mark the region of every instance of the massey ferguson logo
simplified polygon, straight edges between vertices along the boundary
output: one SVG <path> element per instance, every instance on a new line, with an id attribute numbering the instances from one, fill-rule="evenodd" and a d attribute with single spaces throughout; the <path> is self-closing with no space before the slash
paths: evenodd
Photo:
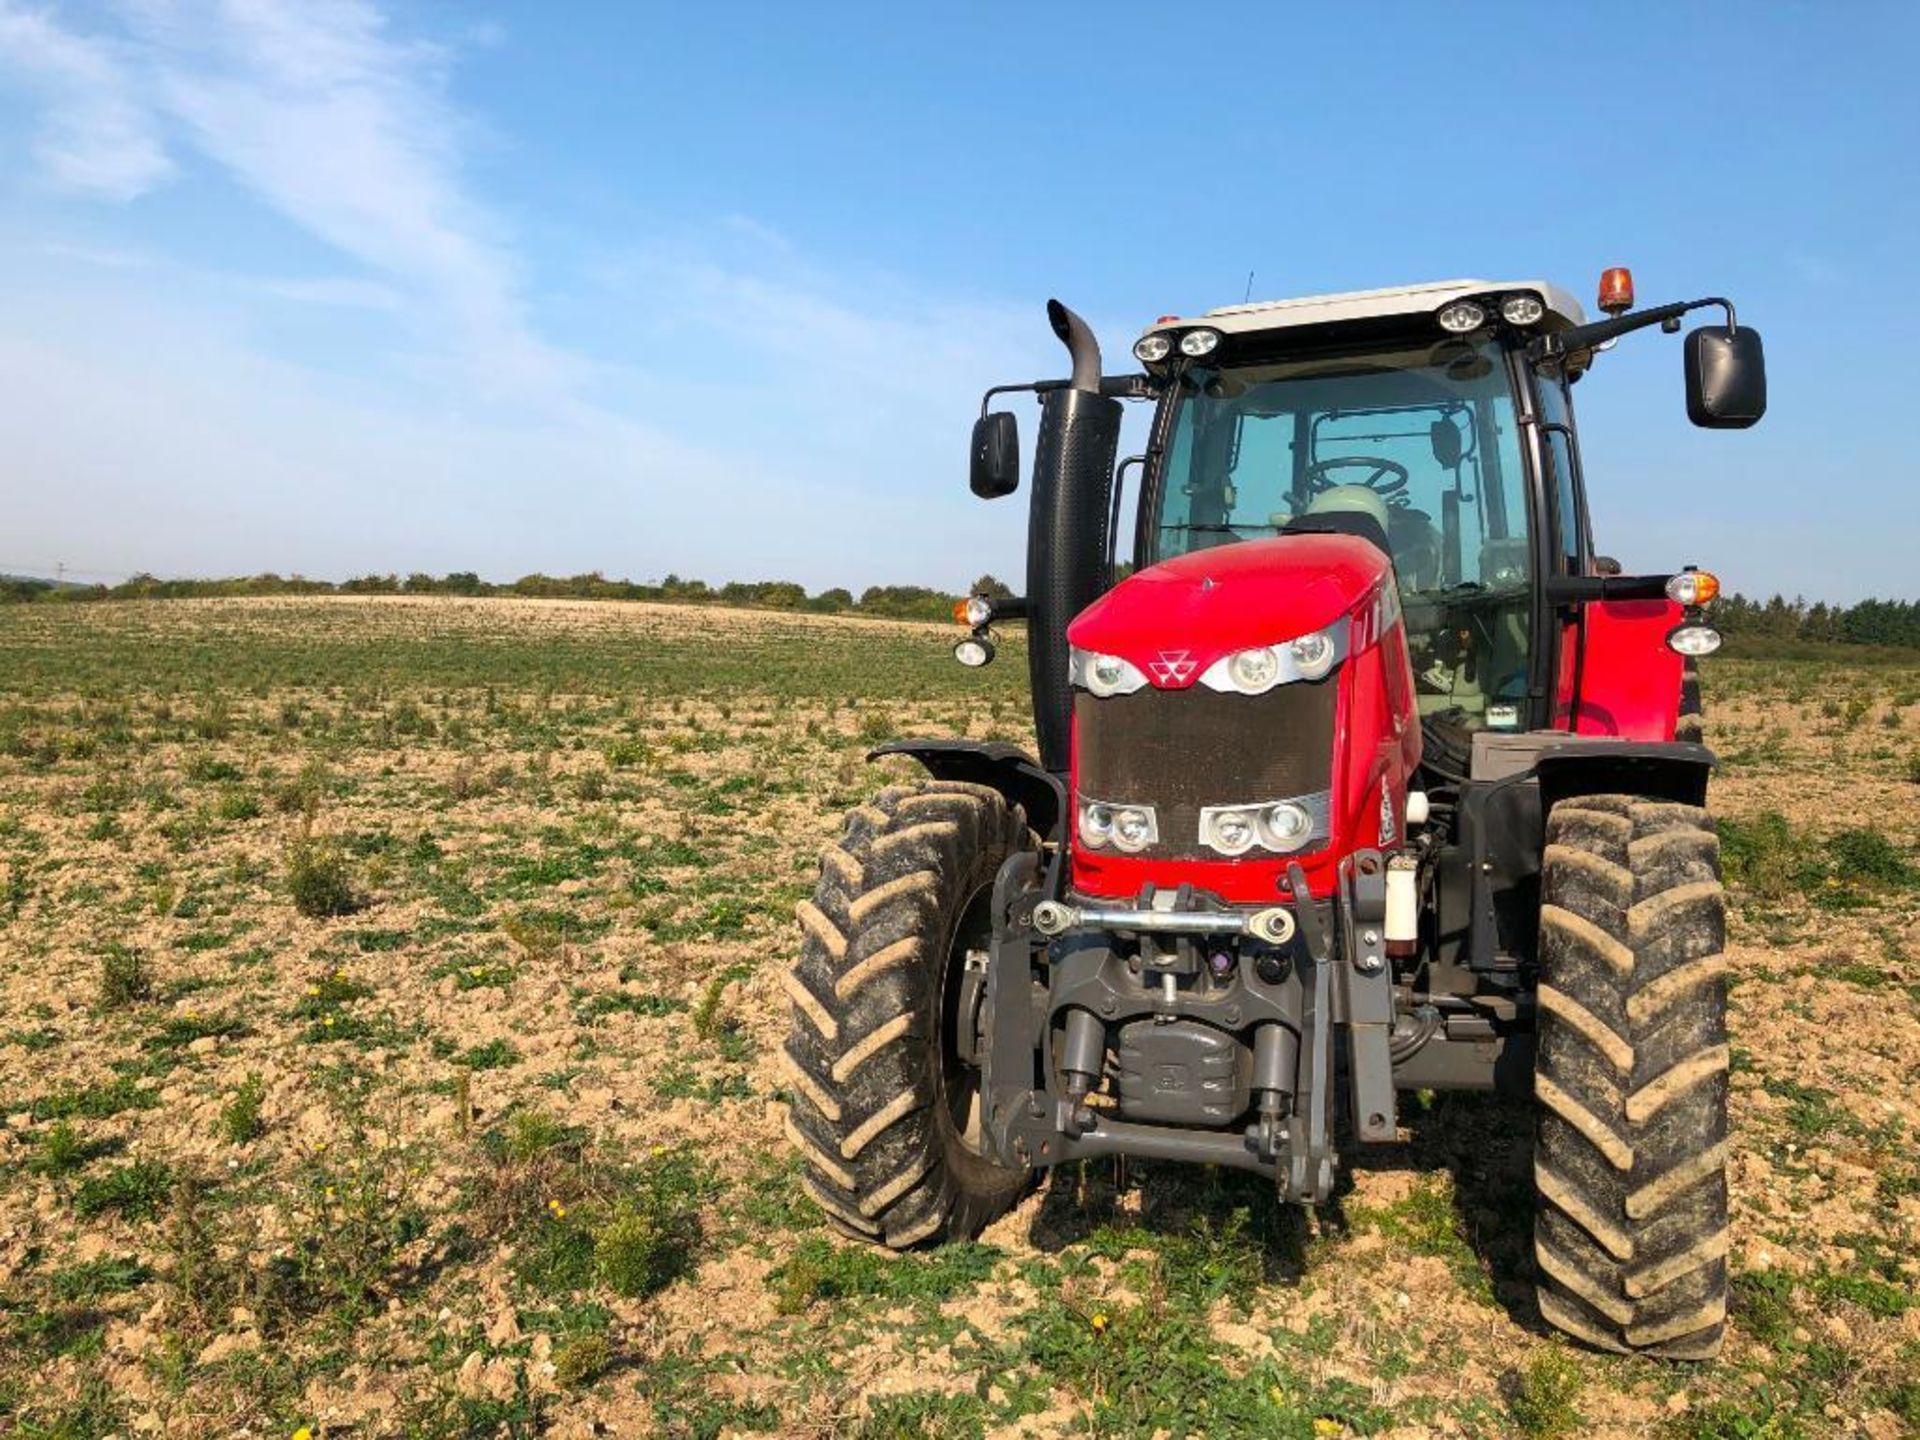
<path id="1" fill-rule="evenodd" d="M 1167 651 L 1159 652 L 1158 658 L 1148 664 L 1148 671 L 1155 684 L 1161 686 L 1184 684 L 1193 674 L 1198 664 L 1191 657 L 1191 650 Z"/>

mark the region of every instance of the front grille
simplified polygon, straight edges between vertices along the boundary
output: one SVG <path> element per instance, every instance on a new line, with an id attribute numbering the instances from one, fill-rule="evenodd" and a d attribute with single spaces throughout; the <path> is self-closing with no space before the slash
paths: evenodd
<path id="1" fill-rule="evenodd" d="M 1282 684 L 1257 697 L 1200 686 L 1170 692 L 1148 687 L 1131 694 L 1097 698 L 1085 692 L 1075 693 L 1076 785 L 1080 798 L 1118 804 L 1152 804 L 1157 812 L 1159 839 L 1143 855 L 1220 857 L 1197 843 L 1200 808 L 1309 796 L 1329 789 L 1339 670 L 1322 681 Z"/>

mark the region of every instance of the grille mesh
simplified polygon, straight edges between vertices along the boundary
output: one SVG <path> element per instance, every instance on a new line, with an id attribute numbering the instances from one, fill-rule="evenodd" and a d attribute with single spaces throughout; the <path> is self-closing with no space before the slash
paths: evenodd
<path id="1" fill-rule="evenodd" d="M 1283 684 L 1258 697 L 1219 692 L 1202 685 L 1172 692 L 1147 687 L 1131 694 L 1099 698 L 1075 692 L 1076 784 L 1081 797 L 1114 803 L 1149 803 L 1157 809 L 1159 841 L 1143 855 L 1220 857 L 1200 847 L 1197 837 L 1200 808 L 1304 796 L 1330 787 L 1338 671 L 1321 682 Z"/>

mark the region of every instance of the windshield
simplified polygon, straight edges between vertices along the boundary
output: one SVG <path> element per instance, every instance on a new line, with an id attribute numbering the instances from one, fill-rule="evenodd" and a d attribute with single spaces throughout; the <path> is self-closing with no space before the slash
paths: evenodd
<path id="1" fill-rule="evenodd" d="M 1151 559 L 1279 533 L 1290 522 L 1333 524 L 1330 514 L 1371 516 L 1385 532 L 1403 595 L 1423 713 L 1455 715 L 1468 728 L 1518 726 L 1526 690 L 1527 618 L 1531 557 L 1525 476 L 1505 359 L 1497 344 L 1448 340 L 1330 357 L 1188 371 L 1180 380 L 1163 473 L 1147 523 Z"/>

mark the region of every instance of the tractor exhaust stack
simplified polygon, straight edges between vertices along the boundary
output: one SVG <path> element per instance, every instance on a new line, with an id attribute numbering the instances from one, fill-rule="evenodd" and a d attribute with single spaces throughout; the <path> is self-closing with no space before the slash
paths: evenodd
<path id="1" fill-rule="evenodd" d="M 1101 358 L 1097 340 L 1082 318 L 1056 300 L 1048 301 L 1049 321 L 1072 358 L 1071 386 L 1045 394 L 1035 456 L 1027 569 L 1029 653 L 1036 736 L 1042 767 L 1062 776 L 1068 770 L 1071 699 L 1068 678 L 1067 625 L 1107 589 L 1113 476 L 1122 412 L 1121 401 L 1100 394 Z"/>

